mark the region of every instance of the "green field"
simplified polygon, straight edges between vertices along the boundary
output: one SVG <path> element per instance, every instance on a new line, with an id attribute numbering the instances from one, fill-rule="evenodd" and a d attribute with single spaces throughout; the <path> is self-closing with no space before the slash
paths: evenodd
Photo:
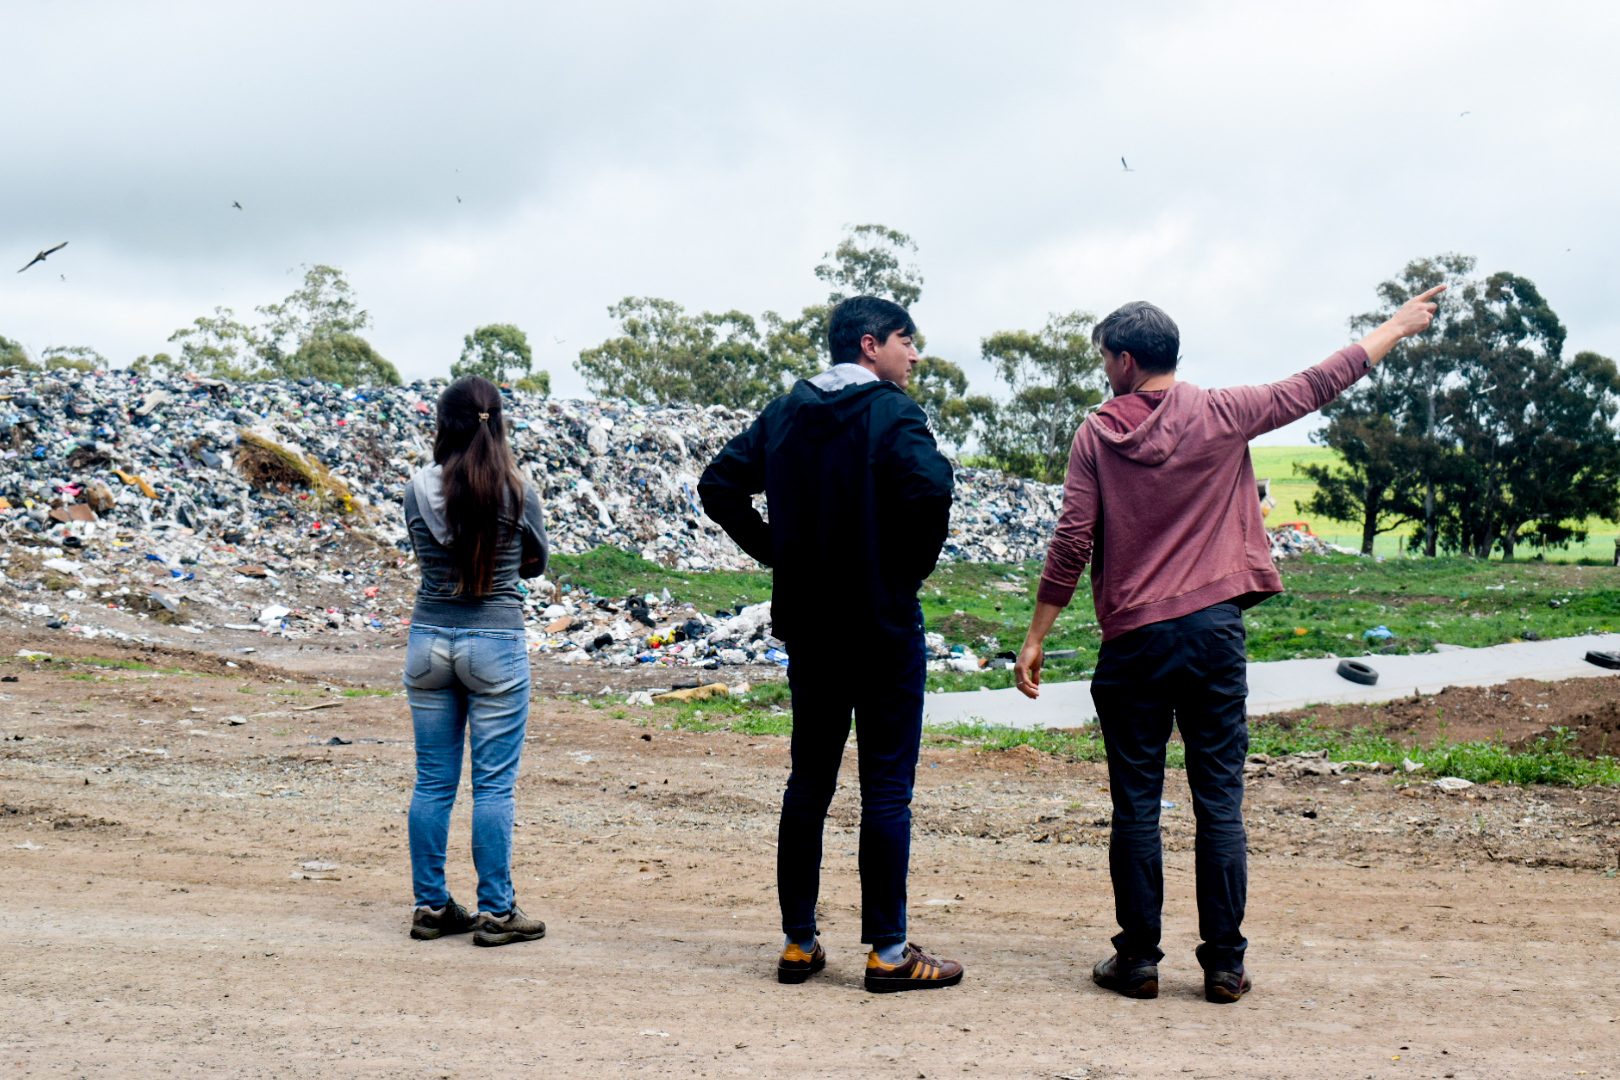
<path id="1" fill-rule="evenodd" d="M 1312 514 L 1302 508 L 1316 489 L 1314 483 L 1294 471 L 1295 464 L 1327 464 L 1336 460 L 1337 454 L 1325 446 L 1298 447 L 1250 447 L 1256 478 L 1272 480 L 1271 492 L 1278 505 L 1267 518 L 1268 525 L 1304 520 L 1327 542 L 1358 549 L 1361 542 L 1360 523 L 1338 522 Z M 1620 533 L 1615 523 L 1594 519 L 1588 522 L 1589 535 L 1585 542 L 1546 552 L 1547 558 L 1614 560 L 1616 538 Z M 1402 554 L 1414 530 L 1407 527 L 1398 533 L 1381 534 L 1375 543 L 1374 554 L 1386 556 Z M 1525 550 L 1524 555 L 1536 555 L 1536 550 Z"/>

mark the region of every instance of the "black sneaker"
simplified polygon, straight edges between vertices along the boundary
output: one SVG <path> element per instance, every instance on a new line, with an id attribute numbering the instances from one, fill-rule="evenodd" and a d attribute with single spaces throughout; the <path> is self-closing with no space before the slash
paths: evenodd
<path id="1" fill-rule="evenodd" d="M 441 909 L 434 909 L 423 906 L 414 910 L 410 935 L 414 940 L 432 940 L 448 934 L 459 934 L 469 932 L 475 925 L 475 917 L 451 898 Z"/>
<path id="2" fill-rule="evenodd" d="M 482 911 L 476 916 L 477 926 L 473 939 L 475 946 L 497 946 L 520 941 L 529 941 L 544 938 L 546 927 L 543 921 L 527 917 L 515 903 L 510 911 L 501 916 Z"/>
<path id="3" fill-rule="evenodd" d="M 1207 1001 L 1213 1003 L 1234 1003 L 1250 990 L 1252 985 L 1245 968 L 1241 967 L 1235 971 L 1206 971 L 1205 976 L 1205 993 Z"/>
<path id="4" fill-rule="evenodd" d="M 1157 966 L 1155 962 L 1126 958 L 1116 954 L 1095 964 L 1092 978 L 1099 986 L 1116 991 L 1124 996 L 1145 999 L 1157 998 L 1159 992 Z"/>

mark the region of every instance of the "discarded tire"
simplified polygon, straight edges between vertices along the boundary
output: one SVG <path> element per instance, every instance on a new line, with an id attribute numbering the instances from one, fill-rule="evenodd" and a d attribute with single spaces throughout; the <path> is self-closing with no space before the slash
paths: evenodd
<path id="1" fill-rule="evenodd" d="M 1601 651 L 1593 650 L 1586 653 L 1585 660 L 1601 667 L 1612 669 L 1620 669 L 1620 653 L 1609 651 Z"/>
<path id="2" fill-rule="evenodd" d="M 1340 662 L 1337 668 L 1337 674 L 1352 682 L 1364 685 L 1375 685 L 1378 680 L 1378 673 L 1371 667 L 1358 661 L 1346 659 Z"/>

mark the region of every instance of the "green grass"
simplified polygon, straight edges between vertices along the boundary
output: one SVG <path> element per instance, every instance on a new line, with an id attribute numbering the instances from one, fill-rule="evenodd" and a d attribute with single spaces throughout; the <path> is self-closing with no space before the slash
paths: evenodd
<path id="1" fill-rule="evenodd" d="M 553 557 L 547 576 L 558 584 L 590 590 L 600 597 L 623 597 L 631 595 L 659 594 L 666 588 L 679 602 L 690 603 L 707 613 L 719 608 L 754 603 L 769 599 L 771 594 L 771 577 L 768 571 L 732 571 L 676 572 L 640 558 L 637 554 L 604 545 L 582 555 L 557 554 Z"/>
<path id="2" fill-rule="evenodd" d="M 1344 733 L 1304 723 L 1289 729 L 1259 721 L 1250 724 L 1250 752 L 1279 756 L 1327 749 L 1329 760 L 1384 762 L 1399 766 L 1407 758 L 1427 767 L 1411 777 L 1400 771 L 1393 778 L 1424 782 L 1441 776 L 1455 776 L 1475 783 L 1546 784 L 1567 786 L 1620 785 L 1620 763 L 1613 758 L 1585 759 L 1568 752 L 1574 735 L 1567 731 L 1519 752 L 1489 742 L 1441 743 L 1407 748 L 1387 736 L 1362 729 Z M 1106 760 L 1100 735 L 1095 729 L 1029 731 L 978 724 L 958 724 L 926 730 L 924 743 L 941 744 L 959 743 L 976 750 L 1005 751 L 1024 744 L 1072 761 L 1093 762 Z M 1185 768 L 1185 747 L 1174 740 L 1167 749 L 1167 764 L 1172 768 Z"/>
<path id="3" fill-rule="evenodd" d="M 1294 471 L 1295 464 L 1331 465 L 1339 460 L 1338 454 L 1329 448 L 1318 446 L 1293 447 L 1250 446 L 1250 454 L 1257 479 L 1271 479 L 1271 496 L 1279 503 L 1267 518 L 1268 524 L 1303 520 L 1314 523 L 1333 524 L 1348 530 L 1348 523 L 1330 523 L 1303 509 L 1304 505 L 1315 491 L 1316 485 L 1307 477 Z"/>
<path id="4" fill-rule="evenodd" d="M 370 696 L 383 697 L 402 695 L 403 691 L 389 689 L 371 688 L 345 688 L 339 692 L 341 696 L 348 698 L 357 698 Z"/>
<path id="5" fill-rule="evenodd" d="M 1441 776 L 1454 776 L 1480 784 L 1493 782 L 1516 785 L 1548 784 L 1565 786 L 1620 785 L 1620 761 L 1610 757 L 1589 760 L 1570 753 L 1573 733 L 1564 730 L 1526 749 L 1516 751 L 1487 742 L 1451 743 L 1406 746 L 1384 734 L 1361 728 L 1346 732 L 1318 726 L 1310 719 L 1287 728 L 1259 719 L 1250 723 L 1250 752 L 1280 757 L 1296 753 L 1326 750 L 1330 760 L 1379 762 L 1400 766 L 1406 758 L 1427 767 L 1413 776 L 1397 770 L 1389 779 L 1422 783 Z M 791 703 L 785 684 L 773 684 L 740 697 L 658 707 L 642 724 L 696 732 L 728 731 L 746 735 L 789 736 L 792 731 Z M 938 747 L 957 745 L 975 752 L 999 752 L 1026 745 L 1074 762 L 1103 762 L 1106 758 L 1100 733 L 1096 728 L 1024 730 L 977 723 L 958 723 L 925 729 L 923 744 Z M 1185 747 L 1174 738 L 1167 748 L 1167 766 L 1185 769 Z"/>
<path id="6" fill-rule="evenodd" d="M 61 666 L 82 664 L 96 667 L 170 674 L 191 674 L 187 669 L 179 667 L 158 667 L 141 662 L 119 659 L 96 657 L 55 656 L 48 658 L 30 658 L 26 662 L 40 664 L 55 664 Z M 89 678 L 81 675 L 77 678 Z"/>
<path id="7" fill-rule="evenodd" d="M 747 694 L 713 698 L 699 702 L 686 702 L 655 706 L 656 711 L 651 719 L 643 720 L 644 724 L 662 723 L 676 730 L 703 731 L 728 730 L 747 735 L 787 736 L 792 732 L 791 714 L 786 708 L 790 701 L 790 693 L 786 683 L 766 683 L 752 688 Z M 779 706 L 782 711 L 773 711 L 772 706 Z"/>

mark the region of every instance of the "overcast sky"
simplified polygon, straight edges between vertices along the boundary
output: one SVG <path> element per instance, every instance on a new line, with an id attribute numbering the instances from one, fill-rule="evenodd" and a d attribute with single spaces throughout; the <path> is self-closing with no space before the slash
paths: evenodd
<path id="1" fill-rule="evenodd" d="M 8 86 L 0 115 L 0 244 L 15 266 L 63 239 L 71 246 L 21 275 L 0 264 L 0 332 L 29 346 L 90 345 L 122 365 L 218 304 L 245 314 L 292 291 L 302 263 L 341 266 L 375 320 L 367 336 L 408 378 L 444 374 L 473 326 L 505 320 L 525 328 L 560 395 L 584 395 L 573 357 L 615 330 L 605 307 L 627 295 L 658 295 L 697 309 L 793 312 L 825 295 L 811 271 L 847 225 L 878 221 L 914 236 L 926 287 L 914 313 L 935 354 L 963 363 L 979 390 L 996 390 L 978 341 L 996 330 L 1039 327 L 1050 313 L 1149 299 L 1171 311 L 1183 330 L 1183 378 L 1211 387 L 1285 377 L 1346 343 L 1346 317 L 1375 306 L 1374 287 L 1415 257 L 1456 250 L 1535 280 L 1570 330 L 1570 346 L 1620 356 L 1617 198 L 1620 7 L 1612 4 L 997 3 L 341 3 L 78 3 L 11 0 L 0 7 L 0 50 Z M 1298 445 L 1307 431 L 1298 424 L 1263 441 Z"/>

